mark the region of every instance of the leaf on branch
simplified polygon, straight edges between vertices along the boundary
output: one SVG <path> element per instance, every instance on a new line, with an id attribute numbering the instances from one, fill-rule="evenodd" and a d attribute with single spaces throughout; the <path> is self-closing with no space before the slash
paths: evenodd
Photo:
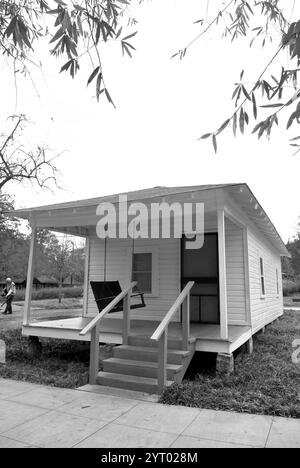
<path id="1" fill-rule="evenodd" d="M 100 69 L 100 66 L 97 66 L 88 79 L 87 84 L 87 86 L 91 83 L 98 73 Z"/>
<path id="2" fill-rule="evenodd" d="M 237 113 L 236 111 L 233 117 L 233 133 L 236 138 L 237 128 Z"/>
<path id="3" fill-rule="evenodd" d="M 64 71 L 67 71 L 71 65 L 72 64 L 72 60 L 70 60 L 66 62 L 61 68 L 60 73 Z"/>
<path id="4" fill-rule="evenodd" d="M 67 4 L 61 0 L 54 0 L 55 2 L 56 3 L 61 6 L 66 7 L 67 7 Z"/>
<path id="5" fill-rule="evenodd" d="M 242 107 L 240 111 L 239 122 L 240 130 L 243 135 L 244 132 L 244 123 L 245 125 L 244 111 Z"/>
<path id="6" fill-rule="evenodd" d="M 122 32 L 122 28 L 121 26 L 116 34 L 115 38 L 118 39 Z"/>
<path id="7" fill-rule="evenodd" d="M 251 101 L 250 95 L 249 94 L 243 84 L 242 86 L 242 90 L 246 98 L 250 101 Z"/>
<path id="8" fill-rule="evenodd" d="M 212 137 L 212 141 L 215 153 L 217 153 L 217 139 L 215 134 L 213 134 Z"/>
<path id="9" fill-rule="evenodd" d="M 23 41 L 27 46 L 29 49 L 33 49 L 32 48 L 31 44 L 28 38 L 28 30 L 25 25 L 23 21 L 24 20 L 19 19 L 18 21 L 18 25 L 21 36 Z"/>
<path id="10" fill-rule="evenodd" d="M 276 108 L 285 106 L 285 104 L 283 103 L 278 103 L 274 104 L 262 105 L 259 107 L 264 108 Z"/>
<path id="11" fill-rule="evenodd" d="M 253 113 L 253 115 L 256 120 L 257 118 L 257 109 L 256 100 L 254 92 L 252 94 Z"/>
<path id="12" fill-rule="evenodd" d="M 104 89 L 101 90 L 102 74 L 102 72 L 100 72 L 97 78 L 96 85 L 96 97 L 98 102 L 99 102 L 99 98 L 101 93 L 104 92 Z"/>
<path id="13" fill-rule="evenodd" d="M 287 123 L 287 129 L 289 129 L 293 123 L 296 118 L 297 115 L 296 112 L 293 112 L 289 118 L 288 122 Z"/>
<path id="14" fill-rule="evenodd" d="M 112 104 L 115 109 L 116 107 L 107 89 L 107 88 L 104 89 L 106 97 L 108 101 L 108 102 Z"/>
<path id="15" fill-rule="evenodd" d="M 126 41 L 131 38 L 135 36 L 136 35 L 138 31 L 137 31 L 133 33 L 129 35 L 128 35 L 122 39 L 122 41 Z"/>
<path id="16" fill-rule="evenodd" d="M 228 118 L 220 127 L 217 131 L 216 133 L 219 134 L 227 127 L 230 121 L 230 118 Z"/>
<path id="17" fill-rule="evenodd" d="M 206 139 L 210 137 L 212 134 L 211 133 L 207 133 L 198 138 L 198 141 L 202 139 Z"/>
<path id="18" fill-rule="evenodd" d="M 10 22 L 4 34 L 8 37 L 10 37 L 14 30 L 17 22 L 17 18 L 15 15 Z"/>
<path id="19" fill-rule="evenodd" d="M 50 43 L 52 43 L 56 41 L 62 36 L 66 33 L 65 32 L 62 26 L 55 34 L 50 41 Z"/>

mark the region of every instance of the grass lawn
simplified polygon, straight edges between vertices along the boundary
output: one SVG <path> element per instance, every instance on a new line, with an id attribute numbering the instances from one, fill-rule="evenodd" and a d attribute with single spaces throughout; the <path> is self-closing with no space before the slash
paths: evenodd
<path id="1" fill-rule="evenodd" d="M 0 329 L 0 339 L 4 340 L 6 344 L 6 364 L 0 364 L 0 377 L 26 381 L 52 386 L 68 388 L 75 388 L 88 383 L 89 353 L 89 343 L 67 340 L 45 339 L 41 339 L 42 345 L 42 356 L 34 358 L 30 356 L 27 349 L 28 338 L 21 335 L 21 329 Z M 101 368 L 101 360 L 110 355 L 110 347 L 100 346 L 100 354 L 99 371 Z"/>
<path id="2" fill-rule="evenodd" d="M 21 327 L 23 315 L 23 302 L 14 302 L 13 307 L 13 315 L 0 315 L 0 338 L 6 342 L 6 364 L 0 364 L 0 377 L 8 378 L 61 387 L 74 388 L 86 384 L 88 380 L 89 352 L 89 344 L 76 341 L 48 339 L 41 339 L 43 347 L 42 355 L 37 358 L 31 357 L 27 350 L 28 338 L 21 335 Z M 31 318 L 34 321 L 73 317 L 81 314 L 82 298 L 65 298 L 59 306 L 57 299 L 49 299 L 32 301 Z M 109 348 L 102 346 L 100 350 L 100 360 L 109 355 Z M 101 361 L 98 366 L 101 370 Z"/>
<path id="3" fill-rule="evenodd" d="M 300 312 L 294 312 L 288 311 L 278 322 L 268 326 L 264 335 L 258 333 L 254 338 L 254 352 L 251 356 L 241 351 L 235 358 L 235 374 L 226 377 L 216 376 L 210 365 L 200 374 L 195 375 L 193 380 L 185 380 L 180 384 L 175 384 L 165 390 L 161 398 L 161 403 L 211 409 L 300 418 L 300 364 L 293 364 L 291 357 L 293 351 L 292 342 L 296 339 L 300 339 Z M 203 355 L 195 357 L 199 363 L 194 362 L 194 366 L 199 370 Z"/>
<path id="4" fill-rule="evenodd" d="M 296 293 L 290 296 L 285 296 L 283 297 L 284 307 L 290 307 L 288 306 L 295 307 L 299 307 L 300 309 L 300 293 Z"/>

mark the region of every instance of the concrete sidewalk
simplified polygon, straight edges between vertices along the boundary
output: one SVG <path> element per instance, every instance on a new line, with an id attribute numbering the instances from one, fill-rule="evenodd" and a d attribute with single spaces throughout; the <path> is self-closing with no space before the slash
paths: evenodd
<path id="1" fill-rule="evenodd" d="M 299 307 L 295 306 L 285 306 L 284 308 L 284 312 L 289 311 L 300 312 L 300 307 L 298 306 Z"/>
<path id="2" fill-rule="evenodd" d="M 0 448 L 11 447 L 94 447 L 103 448 L 122 447 L 199 448 L 210 447 L 214 448 L 229 447 L 300 447 L 300 420 L 245 414 L 162 405 L 156 402 L 157 397 L 102 387 L 94 387 L 86 386 L 79 390 L 60 389 L 4 379 L 0 379 Z"/>

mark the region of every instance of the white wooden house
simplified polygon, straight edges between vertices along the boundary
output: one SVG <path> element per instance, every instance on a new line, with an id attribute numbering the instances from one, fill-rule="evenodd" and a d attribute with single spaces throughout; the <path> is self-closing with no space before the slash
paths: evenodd
<path id="1" fill-rule="evenodd" d="M 213 352 L 218 353 L 218 366 L 230 369 L 233 362 L 232 353 L 245 343 L 252 349 L 252 335 L 283 314 L 281 256 L 289 256 L 283 241 L 265 212 L 246 183 L 171 188 L 159 187 L 128 193 L 128 202 L 142 202 L 148 206 L 155 201 L 173 203 L 204 202 L 205 235 L 203 248 L 196 250 L 186 250 L 184 238 L 154 239 L 135 239 L 133 252 L 131 239 L 100 239 L 96 234 L 96 207 L 103 202 L 118 203 L 118 195 L 13 211 L 13 215 L 31 221 L 32 237 L 27 278 L 34 278 L 34 258 L 36 242 L 36 230 L 40 228 L 86 237 L 86 251 L 83 317 L 36 322 L 30 316 L 32 286 L 28 280 L 24 313 L 23 334 L 27 336 L 46 337 L 91 341 L 90 382 L 152 392 L 159 390 L 173 381 L 181 381 L 195 351 Z M 118 280 L 123 293 L 99 314 L 90 285 L 90 281 L 104 281 L 104 274 L 106 280 Z M 144 288 L 146 307 L 131 310 L 132 279 Z M 113 356 L 104 362 L 104 371 L 98 373 L 99 342 L 119 344 L 114 349 Z M 123 312 L 109 314 L 113 306 L 123 299 Z M 139 261 L 143 264 L 143 270 L 139 270 Z"/>

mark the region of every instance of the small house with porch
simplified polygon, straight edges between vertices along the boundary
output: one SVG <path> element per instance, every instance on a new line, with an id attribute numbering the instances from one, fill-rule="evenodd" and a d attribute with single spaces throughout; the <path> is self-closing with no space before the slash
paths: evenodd
<path id="1" fill-rule="evenodd" d="M 195 352 L 199 351 L 216 353 L 218 370 L 232 371 L 234 362 L 233 353 L 244 344 L 252 352 L 252 336 L 283 314 L 281 256 L 290 256 L 284 243 L 268 216 L 246 183 L 183 187 L 158 187 L 126 193 L 128 203 L 141 203 L 148 207 L 153 203 L 179 204 L 202 203 L 204 208 L 204 242 L 202 247 L 194 250 L 187 247 L 188 233 L 184 233 L 180 238 L 152 236 L 145 238 L 99 238 L 96 227 L 98 222 L 97 207 L 105 202 L 117 207 L 120 194 L 115 195 L 14 211 L 11 216 L 27 219 L 31 223 L 32 234 L 29 259 L 23 327 L 23 336 L 50 337 L 90 342 L 90 383 L 151 392 L 161 392 L 165 386 L 182 380 Z M 31 300 L 36 244 L 36 231 L 41 228 L 86 238 L 84 295 L 82 315 L 56 320 L 35 321 L 31 317 Z M 103 370 L 99 373 L 99 342 L 114 344 L 113 356 L 103 361 Z"/>

